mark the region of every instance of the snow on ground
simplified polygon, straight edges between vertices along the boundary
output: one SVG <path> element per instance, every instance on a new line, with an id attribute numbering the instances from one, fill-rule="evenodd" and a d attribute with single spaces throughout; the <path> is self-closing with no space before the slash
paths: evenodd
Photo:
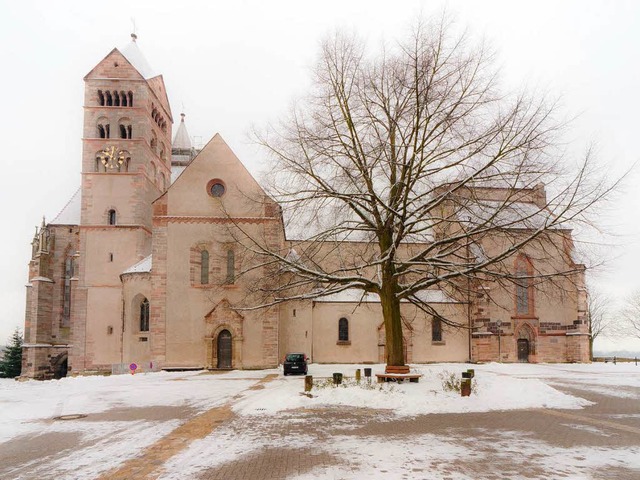
<path id="1" fill-rule="evenodd" d="M 225 404 L 236 397 L 234 409 L 239 415 L 263 416 L 266 421 L 278 412 L 292 409 L 346 406 L 374 409 L 390 419 L 423 414 L 542 408 L 579 409 L 591 403 L 577 395 L 568 395 L 553 387 L 557 384 L 575 386 L 577 390 L 615 395 L 620 392 L 640 398 L 640 367 L 630 364 L 553 365 L 493 364 L 484 365 L 440 364 L 412 366 L 414 371 L 423 375 L 419 383 L 387 384 L 368 384 L 362 378 L 362 387 L 314 387 L 312 399 L 302 395 L 304 377 L 283 377 L 280 370 L 240 371 L 211 375 L 198 372 L 164 372 L 104 377 L 78 377 L 44 382 L 1 380 L 0 386 L 0 443 L 23 434 L 76 432 L 82 436 L 78 447 L 33 465 L 29 473 L 55 473 L 56 478 L 93 478 L 133 457 L 175 428 L 181 421 L 173 418 L 162 421 L 50 421 L 55 416 L 74 414 L 94 414 L 120 408 L 175 406 L 197 412 Z M 192 478 L 195 473 L 266 448 L 283 447 L 316 449 L 340 457 L 345 451 L 364 452 L 345 471 L 344 466 L 315 469 L 297 478 L 361 478 L 383 472 L 386 478 L 400 478 L 415 473 L 410 467 L 432 472 L 431 478 L 468 478 L 451 471 L 450 465 L 460 458 L 492 460 L 490 454 L 478 451 L 470 438 L 421 435 L 404 442 L 399 439 L 387 439 L 381 444 L 378 438 L 348 435 L 333 436 L 330 442 L 315 444 L 312 436 L 297 434 L 276 439 L 261 437 L 258 432 L 232 430 L 223 425 L 206 438 L 194 442 L 166 463 L 164 479 Z M 565 474 L 578 479 L 584 468 L 629 465 L 640 469 L 640 451 L 636 448 L 599 450 L 593 447 L 571 450 L 573 460 L 565 465 Z M 568 450 L 525 438 L 528 461 L 541 471 L 563 463 Z M 470 366 L 475 369 L 476 394 L 466 398 L 443 390 L 440 375 L 451 371 L 457 377 Z M 327 365 L 311 364 L 308 371 L 318 383 L 338 372 L 352 378 L 358 365 Z M 581 429 L 586 436 L 600 434 L 599 429 L 567 422 L 566 429 Z M 271 372 L 281 374 L 258 390 L 248 389 Z M 390 472 L 384 473 L 385 467 L 376 463 L 382 447 Z M 384 372 L 384 365 L 368 365 L 374 374 Z M 504 455 L 514 455 L 513 444 L 505 444 Z M 492 455 L 503 455 L 498 443 Z M 501 432 L 509 442 L 515 441 L 508 433 Z"/>
<path id="2" fill-rule="evenodd" d="M 375 373 L 384 373 L 384 365 L 372 365 L 373 384 L 369 384 L 363 379 L 360 386 L 313 388 L 311 398 L 299 394 L 303 389 L 303 380 L 299 377 L 281 377 L 269 383 L 259 392 L 251 392 L 235 404 L 234 412 L 245 415 L 260 415 L 290 409 L 329 406 L 350 406 L 391 410 L 396 416 L 411 416 L 434 413 L 476 412 L 536 408 L 579 409 L 592 403 L 587 400 L 560 392 L 543 381 L 544 374 L 525 373 L 524 378 L 517 374 L 511 376 L 508 366 L 490 364 L 473 366 L 476 372 L 474 380 L 477 391 L 470 397 L 462 397 L 456 392 L 443 391 L 441 375 L 451 372 L 458 378 L 471 366 L 464 364 L 435 364 L 415 366 L 412 371 L 423 375 L 419 383 L 394 383 L 376 384 Z M 331 377 L 335 371 L 350 377 L 355 377 L 355 365 L 320 365 L 314 364 L 309 367 L 309 374 L 316 378 Z"/>
<path id="3" fill-rule="evenodd" d="M 19 382 L 8 380 L 0 381 L 0 443 L 18 435 L 42 431 L 42 425 L 37 421 L 70 414 L 92 414 L 122 407 L 184 406 L 202 411 L 224 403 L 266 375 L 269 371 L 247 371 L 216 375 L 203 375 L 199 372 L 164 372 L 129 375 L 69 377 L 60 380 Z"/>

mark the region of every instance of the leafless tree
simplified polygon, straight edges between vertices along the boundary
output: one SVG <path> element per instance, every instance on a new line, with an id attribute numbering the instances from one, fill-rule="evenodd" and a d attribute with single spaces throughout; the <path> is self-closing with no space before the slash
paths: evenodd
<path id="1" fill-rule="evenodd" d="M 622 312 L 623 325 L 622 326 L 622 333 L 625 335 L 640 338 L 640 290 L 636 290 L 627 297 Z"/>
<path id="2" fill-rule="evenodd" d="M 466 34 L 456 35 L 445 20 L 433 23 L 419 22 L 409 38 L 370 57 L 358 37 L 337 33 L 323 42 L 311 93 L 294 107 L 288 119 L 256 136 L 273 158 L 270 193 L 281 206 L 289 239 L 281 249 L 268 248 L 265 241 L 247 234 L 240 239 L 259 260 L 251 265 L 275 276 L 259 288 L 265 296 L 261 307 L 293 299 L 307 299 L 350 290 L 379 296 L 385 325 L 387 365 L 404 365 L 401 304 L 406 302 L 438 318 L 425 292 L 435 289 L 466 298 L 483 282 L 513 282 L 522 289 L 582 274 L 584 267 L 573 262 L 570 229 L 586 219 L 586 212 L 611 190 L 601 175 L 594 179 L 590 154 L 571 167 L 565 167 L 558 144 L 564 124 L 557 120 L 557 104 L 525 93 L 511 95 L 500 90 L 492 55 L 483 45 L 471 46 Z M 542 261 L 531 269 L 513 269 L 517 253 L 532 245 Z M 454 319 L 440 318 L 451 326 L 469 327 Z M 550 267 L 548 259 L 560 259 Z"/>
<path id="3" fill-rule="evenodd" d="M 615 313 L 613 309 L 613 303 L 611 298 L 591 287 L 588 299 L 588 313 L 590 341 L 590 358 L 593 359 L 593 344 L 597 337 L 601 336 L 605 336 L 609 333 L 613 333 Z"/>

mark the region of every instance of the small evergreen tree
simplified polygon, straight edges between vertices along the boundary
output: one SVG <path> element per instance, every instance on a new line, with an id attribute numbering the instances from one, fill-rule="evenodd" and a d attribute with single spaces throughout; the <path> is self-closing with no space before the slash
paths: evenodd
<path id="1" fill-rule="evenodd" d="M 3 358 L 0 361 L 0 377 L 9 378 L 15 378 L 21 374 L 22 354 L 22 346 L 23 342 L 22 335 L 17 327 L 11 338 L 10 344 L 6 347 Z"/>

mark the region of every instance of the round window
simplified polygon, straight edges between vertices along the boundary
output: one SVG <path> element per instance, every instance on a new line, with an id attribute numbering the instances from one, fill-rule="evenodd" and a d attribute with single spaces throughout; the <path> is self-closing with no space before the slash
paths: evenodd
<path id="1" fill-rule="evenodd" d="M 223 183 L 219 181 L 213 181 L 209 187 L 209 192 L 211 196 L 216 197 L 221 197 L 225 192 L 225 187 Z"/>

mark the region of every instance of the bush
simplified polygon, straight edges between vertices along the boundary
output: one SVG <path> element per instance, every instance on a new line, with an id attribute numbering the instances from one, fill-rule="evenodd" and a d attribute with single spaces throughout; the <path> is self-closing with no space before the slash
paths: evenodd
<path id="1" fill-rule="evenodd" d="M 438 375 L 441 381 L 443 390 L 446 392 L 457 392 L 459 395 L 461 391 L 461 386 L 462 380 L 461 375 L 445 370 Z M 477 381 L 472 379 L 471 386 L 471 394 L 477 394 Z"/>

